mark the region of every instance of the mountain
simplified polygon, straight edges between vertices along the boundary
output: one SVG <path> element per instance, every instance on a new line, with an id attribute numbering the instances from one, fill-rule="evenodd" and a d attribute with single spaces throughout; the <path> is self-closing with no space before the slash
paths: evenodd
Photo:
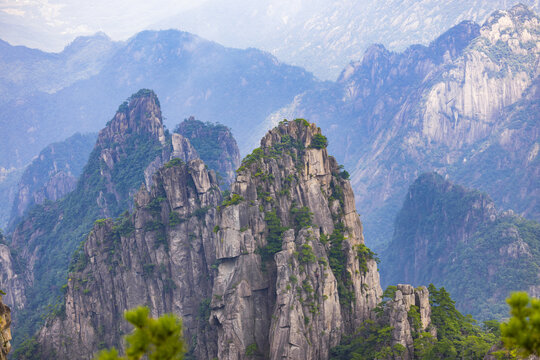
<path id="1" fill-rule="evenodd" d="M 499 212 L 490 198 L 484 193 L 462 187 L 445 180 L 439 174 L 429 173 L 420 176 L 410 187 L 404 203 L 396 219 L 393 238 L 386 251 L 381 255 L 383 263 L 392 265 L 381 268 L 382 283 L 391 284 L 405 282 L 415 285 L 430 283 L 445 287 L 452 294 L 460 311 L 472 314 L 475 318 L 483 320 L 505 318 L 508 314 L 505 300 L 512 291 L 526 291 L 536 297 L 540 287 L 538 276 L 540 269 L 540 223 L 513 215 L 511 211 Z"/>
<path id="2" fill-rule="evenodd" d="M 200 159 L 204 161 L 221 179 L 222 186 L 226 188 L 233 182 L 236 174 L 235 171 L 240 165 L 240 153 L 236 141 L 231 133 L 231 129 L 221 124 L 213 124 L 209 122 L 203 122 L 190 117 L 175 127 L 174 132 L 180 134 L 187 139 L 196 150 Z"/>
<path id="3" fill-rule="evenodd" d="M 482 22 L 495 10 L 512 6 L 519 1 L 493 0 L 454 0 L 441 3 L 425 0 L 418 1 L 396 0 L 381 2 L 374 0 L 359 2 L 348 0 L 335 0 L 331 1 L 313 0 L 276 1 L 272 0 L 253 2 L 246 0 L 235 0 L 224 3 L 217 0 L 209 0 L 194 8 L 158 22 L 153 28 L 180 28 L 232 47 L 254 47 L 266 50 L 285 62 L 304 67 L 322 79 L 335 80 L 348 62 L 359 59 L 371 44 L 379 43 L 394 51 L 401 51 L 414 43 L 427 44 L 441 33 L 465 20 Z M 537 0 L 520 1 L 538 11 L 539 5 Z"/>
<path id="4" fill-rule="evenodd" d="M 272 115 L 268 120 L 268 127 L 285 117 L 305 117 L 316 121 L 327 133 L 330 149 L 351 172 L 351 183 L 358 199 L 357 206 L 362 214 L 368 242 L 379 248 L 391 238 L 392 223 L 409 184 L 422 172 L 431 171 L 447 174 L 466 185 L 474 185 L 489 192 L 498 205 L 515 209 L 519 214 L 539 220 L 536 179 L 538 175 L 538 120 L 534 109 L 538 103 L 539 46 L 540 22 L 538 16 L 525 6 L 519 5 L 507 11 L 496 11 L 481 27 L 471 22 L 464 22 L 446 32 L 427 46 L 415 45 L 400 53 L 390 52 L 381 45 L 375 45 L 368 49 L 362 61 L 352 62 L 342 73 L 336 83 L 323 84 L 296 97 L 291 104 Z M 521 136 L 518 147 L 511 142 Z M 484 176 L 480 169 L 490 168 Z M 516 182 L 513 175 L 521 176 Z"/>
<path id="5" fill-rule="evenodd" d="M 77 38 L 60 53 L 47 53 L 36 49 L 32 49 L 22 46 L 12 46 L 7 42 L 0 40 L 0 67 L 5 70 L 0 74 L 0 91 L 2 95 L 2 103 L 10 101 L 18 101 L 38 92 L 53 93 L 72 84 L 77 81 L 86 79 L 100 72 L 103 67 L 119 44 L 112 41 L 103 33 L 98 33 L 93 36 L 86 36 Z"/>
<path id="6" fill-rule="evenodd" d="M 63 300 L 57 313 L 52 314 L 33 342 L 40 357 L 91 358 L 94 351 L 102 347 L 119 346 L 127 325 L 118 326 L 123 310 L 141 303 L 148 304 L 154 316 L 170 311 L 182 316 L 192 355 L 198 358 L 242 359 L 247 358 L 327 358 L 331 347 L 338 345 L 343 334 L 350 333 L 366 319 L 370 318 L 381 294 L 376 263 L 373 254 L 363 243 L 361 222 L 355 211 L 352 190 L 335 160 L 327 155 L 325 138 L 314 124 L 299 119 L 281 124 L 261 139 L 261 146 L 244 159 L 230 191 L 223 200 L 215 176 L 207 171 L 201 160 L 167 162 L 154 176 L 151 188 L 142 187 L 135 197 L 135 209 L 115 219 L 99 219 L 73 258 Z"/>
<path id="7" fill-rule="evenodd" d="M 250 136 L 250 126 L 259 123 L 274 110 L 290 102 L 295 95 L 309 88 L 318 81 L 312 75 L 302 69 L 280 63 L 275 57 L 255 49 L 239 50 L 225 47 L 185 32 L 170 30 L 166 31 L 143 31 L 125 42 L 112 44 L 101 35 L 75 41 L 60 54 L 48 54 L 2 43 L 4 67 L 18 69 L 11 78 L 8 73 L 0 79 L 1 101 L 0 127 L 3 131 L 0 140 L 0 168 L 23 167 L 47 144 L 62 140 L 76 132 L 95 132 L 105 125 L 105 121 L 121 102 L 137 89 L 150 87 L 160 94 L 164 112 L 175 116 L 164 123 L 172 127 L 182 119 L 193 115 L 206 121 L 218 121 L 230 127 L 244 153 L 248 152 L 246 141 Z M 71 61 L 81 66 L 71 69 L 64 61 Z M 51 67 L 60 68 L 60 72 L 48 71 Z M 51 58 L 54 64 L 50 65 L 45 59 Z M 68 60 L 58 60 L 59 56 Z"/>
<path id="8" fill-rule="evenodd" d="M 74 190 L 58 201 L 33 206 L 17 224 L 8 241 L 15 264 L 21 264 L 16 274 L 26 281 L 24 293 L 24 302 L 16 304 L 16 310 L 14 317 L 17 346 L 24 337 L 33 333 L 43 313 L 51 306 L 55 304 L 66 275 L 71 255 L 90 231 L 94 221 L 104 216 L 117 216 L 132 205 L 132 197 L 145 181 L 150 186 L 149 180 L 155 169 L 170 159 L 171 154 L 176 150 L 172 146 L 181 142 L 172 140 L 173 137 L 182 137 L 177 134 L 173 136 L 164 131 L 158 99 L 152 91 L 144 89 L 133 95 L 120 106 L 114 118 L 100 131 L 93 149 Z"/>
<path id="9" fill-rule="evenodd" d="M 38 157 L 25 169 L 17 186 L 17 192 L 14 199 L 11 214 L 11 224 L 24 214 L 26 210 L 36 204 L 42 205 L 46 201 L 54 201 L 58 200 L 68 193 L 75 189 L 78 177 L 81 173 L 95 142 L 96 138 L 96 134 L 75 134 L 62 142 L 51 144 L 41 151 Z"/>

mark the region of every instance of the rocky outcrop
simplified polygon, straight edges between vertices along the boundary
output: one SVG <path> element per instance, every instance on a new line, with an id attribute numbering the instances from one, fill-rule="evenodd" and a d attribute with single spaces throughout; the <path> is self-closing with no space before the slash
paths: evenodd
<path id="1" fill-rule="evenodd" d="M 123 318 L 123 311 L 139 305 L 149 305 L 153 317 L 172 311 L 183 318 L 184 338 L 192 345 L 192 354 L 201 359 L 210 359 L 216 356 L 216 332 L 208 324 L 208 306 L 211 296 L 212 265 L 215 261 L 213 223 L 221 196 L 215 174 L 206 170 L 202 160 L 192 160 L 188 164 L 174 160 L 156 173 L 149 193 L 144 186 L 135 196 L 136 210 L 131 214 L 127 214 L 116 220 L 109 219 L 97 221 L 81 250 L 75 256 L 66 288 L 64 315 L 49 321 L 37 337 L 41 345 L 42 358 L 67 358 L 90 359 L 98 349 L 111 346 L 122 347 L 122 335 L 130 331 L 130 326 Z"/>
<path id="2" fill-rule="evenodd" d="M 75 189 L 77 180 L 81 173 L 91 151 L 96 139 L 95 134 L 76 134 L 62 142 L 49 145 L 41 151 L 39 155 L 25 170 L 18 185 L 18 190 L 14 200 L 11 216 L 11 224 L 15 223 L 19 217 L 23 215 L 27 209 L 36 204 L 42 204 L 47 200 L 52 201 L 56 201 Z"/>
<path id="3" fill-rule="evenodd" d="M 213 289 L 211 321 L 218 328 L 218 358 L 223 359 L 242 359 L 254 356 L 274 359 L 289 357 L 304 359 L 327 359 L 330 347 L 337 345 L 343 333 L 352 330 L 371 315 L 371 310 L 377 305 L 381 292 L 375 260 L 371 257 L 363 257 L 361 251 L 363 245 L 362 226 L 354 205 L 354 197 L 349 182 L 342 177 L 337 162 L 326 154 L 326 140 L 315 125 L 301 119 L 290 122 L 284 121 L 261 140 L 261 146 L 245 158 L 231 187 L 231 194 L 221 207 L 217 218 L 216 257 L 219 263 Z"/>
<path id="4" fill-rule="evenodd" d="M 12 340 L 11 331 L 10 324 L 11 326 L 11 311 L 9 307 L 5 305 L 2 301 L 2 297 L 0 294 L 0 360 L 6 360 L 9 353 L 11 349 L 10 341 Z"/>
<path id="5" fill-rule="evenodd" d="M 3 297 L 5 303 L 15 309 L 22 309 L 26 301 L 25 288 L 26 281 L 23 280 L 22 275 L 17 273 L 16 270 L 20 272 L 8 246 L 0 242 L 0 289 L 5 289 L 6 293 Z M 3 241 L 3 237 L 0 232 L 0 241 Z"/>
<path id="6" fill-rule="evenodd" d="M 409 285 L 399 284 L 396 291 L 393 299 L 386 304 L 385 313 L 388 319 L 388 324 L 392 327 L 391 346 L 395 347 L 397 343 L 404 347 L 404 351 L 395 359 L 404 360 L 415 359 L 414 354 L 413 333 L 417 333 L 429 331 L 435 336 L 436 330 L 431 324 L 431 308 L 429 300 L 429 293 L 426 287 L 422 286 L 416 289 Z"/>
<path id="7" fill-rule="evenodd" d="M 220 178 L 223 188 L 228 188 L 235 178 L 235 171 L 240 165 L 240 155 L 236 140 L 233 136 L 230 128 L 218 123 L 214 124 L 197 120 L 193 117 L 185 120 L 176 127 L 173 137 L 177 134 L 181 134 L 186 137 L 197 151 L 201 159 L 212 169 L 217 173 Z"/>

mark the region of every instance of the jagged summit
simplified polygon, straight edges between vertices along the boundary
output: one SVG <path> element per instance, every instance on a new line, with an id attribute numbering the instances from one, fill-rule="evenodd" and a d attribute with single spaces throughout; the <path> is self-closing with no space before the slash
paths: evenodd
<path id="1" fill-rule="evenodd" d="M 141 89 L 126 101 L 120 105 L 116 114 L 103 130 L 99 132 L 98 141 L 109 141 L 113 143 L 119 140 L 129 134 L 147 134 L 158 140 L 161 144 L 165 144 L 165 139 L 160 104 L 156 94 L 152 90 L 146 89 Z"/>
<path id="2" fill-rule="evenodd" d="M 335 159 L 327 155 L 327 141 L 317 126 L 302 119 L 283 121 L 263 137 L 261 145 L 243 160 L 229 197 L 224 202 L 217 217 L 215 250 L 219 266 L 213 289 L 211 323 L 218 328 L 218 357 L 222 359 L 242 359 L 247 348 L 255 348 L 261 356 L 272 359 L 287 358 L 303 359 L 326 358 L 331 347 L 338 344 L 343 333 L 350 332 L 370 315 L 382 294 L 373 253 L 363 245 L 362 226 L 354 206 L 354 198 L 346 173 L 342 171 Z"/>

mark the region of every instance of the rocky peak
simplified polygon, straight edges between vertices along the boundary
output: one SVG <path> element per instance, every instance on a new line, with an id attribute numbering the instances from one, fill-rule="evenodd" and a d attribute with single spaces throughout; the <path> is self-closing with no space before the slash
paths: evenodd
<path id="1" fill-rule="evenodd" d="M 141 89 L 120 106 L 115 116 L 107 125 L 104 129 L 99 132 L 98 139 L 98 143 L 104 143 L 113 144 L 116 142 L 123 142 L 129 134 L 148 135 L 157 140 L 163 145 L 165 142 L 165 138 L 159 100 L 153 90 Z"/>
<path id="2" fill-rule="evenodd" d="M 354 197 L 349 183 L 335 160 L 326 151 L 327 140 L 316 126 L 302 119 L 284 121 L 261 139 L 261 146 L 243 160 L 235 182 L 231 185 L 231 193 L 221 206 L 217 219 L 215 248 L 219 266 L 213 289 L 211 321 L 218 328 L 218 357 L 222 359 L 244 359 L 249 354 L 270 359 L 289 358 L 308 359 L 327 358 L 331 347 L 337 345 L 343 333 L 352 330 L 370 315 L 378 301 L 381 291 L 373 254 L 363 245 L 362 226 L 354 206 Z"/>
<path id="3" fill-rule="evenodd" d="M 235 171 L 240 165 L 240 153 L 235 139 L 232 134 L 231 129 L 221 124 L 217 123 L 203 122 L 191 117 L 182 122 L 175 128 L 173 136 L 181 133 L 193 146 L 197 151 L 200 157 L 209 167 L 215 171 L 222 180 L 223 187 L 228 188 L 235 178 Z"/>

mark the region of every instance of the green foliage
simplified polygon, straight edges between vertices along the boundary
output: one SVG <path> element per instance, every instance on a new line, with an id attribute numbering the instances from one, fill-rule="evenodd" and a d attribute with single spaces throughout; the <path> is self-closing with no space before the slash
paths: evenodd
<path id="1" fill-rule="evenodd" d="M 259 249 L 259 253 L 263 262 L 263 263 L 273 259 L 273 255 L 282 250 L 282 234 L 287 228 L 282 226 L 281 221 L 277 215 L 275 210 L 266 213 L 264 219 L 267 225 L 268 233 L 266 238 L 267 242 L 266 246 Z"/>
<path id="2" fill-rule="evenodd" d="M 115 219 L 115 221 L 113 227 L 113 231 L 118 233 L 120 236 L 127 237 L 134 233 L 135 229 L 135 227 L 131 217 L 127 211 L 126 210 L 119 218 Z"/>
<path id="3" fill-rule="evenodd" d="M 299 252 L 298 259 L 301 264 L 307 264 L 314 263 L 318 260 L 314 253 L 312 247 L 307 243 L 302 245 L 300 250 Z"/>
<path id="4" fill-rule="evenodd" d="M 173 158 L 164 165 L 165 168 L 169 168 L 184 165 L 185 163 L 185 162 L 179 158 Z"/>
<path id="5" fill-rule="evenodd" d="M 533 298 L 529 298 L 528 294 L 524 292 L 515 292 L 507 300 L 510 310 L 511 318 L 505 323 L 501 324 L 501 330 L 502 340 L 506 348 L 512 350 L 514 348 L 519 356 L 526 358 L 532 355 L 536 356 L 540 356 L 540 299 Z"/>
<path id="6" fill-rule="evenodd" d="M 250 357 L 253 356 L 257 355 L 260 352 L 256 343 L 251 343 L 253 344 L 248 345 L 245 350 L 245 355 Z"/>
<path id="7" fill-rule="evenodd" d="M 375 260 L 378 264 L 379 260 L 379 259 L 375 253 L 364 244 L 358 244 L 360 245 L 356 245 L 357 257 L 361 271 L 365 274 L 368 270 L 367 263 L 370 260 Z"/>
<path id="8" fill-rule="evenodd" d="M 134 360 L 141 359 L 146 357 L 150 360 L 182 360 L 186 351 L 186 347 L 185 342 L 182 336 L 182 322 L 179 318 L 172 314 L 165 314 L 157 319 L 149 318 L 149 309 L 146 307 L 139 307 L 124 313 L 125 319 L 135 327 L 134 331 L 125 338 L 128 345 L 125 356 L 119 357 L 118 352 L 115 348 L 102 351 L 97 355 L 96 360 Z"/>
<path id="9" fill-rule="evenodd" d="M 454 302 L 444 288 L 438 289 L 430 284 L 429 289 L 432 309 L 431 320 L 437 331 L 437 337 L 433 337 L 429 332 L 420 332 L 421 322 L 418 308 L 413 305 L 408 313 L 408 320 L 413 328 L 414 359 L 483 359 L 488 350 L 498 341 L 498 336 L 487 328 L 481 329 L 470 316 L 464 316 L 456 310 Z M 331 359 L 366 359 L 395 357 L 406 349 L 390 345 L 392 327 L 387 324 L 388 319 L 383 315 L 387 302 L 394 298 L 397 288 L 391 285 L 384 291 L 383 300 L 376 308 L 377 317 L 376 321 L 368 320 L 362 325 L 353 336 L 344 338 L 339 346 L 331 350 Z M 496 326 L 495 322 L 490 322 L 490 326 Z"/>
<path id="10" fill-rule="evenodd" d="M 174 211 L 171 211 L 169 214 L 169 226 L 173 227 L 174 226 L 178 225 L 185 221 L 186 220 L 182 219 L 178 213 Z"/>
<path id="11" fill-rule="evenodd" d="M 242 161 L 241 165 L 237 170 L 237 172 L 240 172 L 244 170 L 252 164 L 257 162 L 261 160 L 264 156 L 264 151 L 260 148 L 255 148 L 252 152 L 252 153 L 247 155 Z"/>
<path id="12" fill-rule="evenodd" d="M 326 137 L 319 133 L 314 135 L 311 143 L 311 147 L 317 149 L 322 149 L 327 147 L 328 143 L 328 141 Z"/>
<path id="13" fill-rule="evenodd" d="M 308 207 L 304 206 L 300 208 L 295 207 L 297 206 L 294 203 L 290 210 L 291 216 L 295 225 L 295 229 L 297 232 L 301 229 L 312 226 L 312 220 L 313 214 Z"/>
<path id="14" fill-rule="evenodd" d="M 352 336 L 344 337 L 340 345 L 331 349 L 330 359 L 337 360 L 364 359 L 382 359 L 396 356 L 403 351 L 400 347 L 393 349 L 391 345 L 391 337 L 392 327 L 388 326 L 384 326 L 372 320 L 366 320 L 357 330 Z"/>
<path id="15" fill-rule="evenodd" d="M 305 119 L 301 118 L 298 118 L 294 119 L 294 122 L 298 123 L 296 124 L 301 124 L 306 127 L 309 127 L 310 125 L 310 123 Z"/>
<path id="16" fill-rule="evenodd" d="M 348 171 L 344 170 L 340 172 L 339 175 L 342 179 L 346 180 L 350 179 L 350 175 Z"/>
<path id="17" fill-rule="evenodd" d="M 338 291 L 340 304 L 350 306 L 354 298 L 354 292 L 352 289 L 352 282 L 350 273 L 346 270 L 346 258 L 343 250 L 343 246 L 345 227 L 343 223 L 339 223 L 335 225 L 333 233 L 329 237 L 330 246 L 329 257 L 329 264 L 338 283 Z"/>
<path id="18" fill-rule="evenodd" d="M 197 152 L 200 158 L 207 164 L 210 169 L 214 170 L 218 174 L 224 176 L 223 171 L 224 165 L 228 163 L 233 167 L 234 161 L 233 157 L 234 153 L 231 148 L 236 147 L 236 142 L 229 128 L 224 125 L 218 123 L 202 122 L 191 117 L 186 119 L 175 128 L 174 132 L 182 135 L 188 139 Z"/>
<path id="19" fill-rule="evenodd" d="M 25 340 L 17 347 L 13 353 L 13 358 L 20 360 L 27 360 L 36 359 L 40 358 L 39 347 L 39 343 L 37 340 L 36 336 L 32 336 L 32 337 Z"/>
<path id="20" fill-rule="evenodd" d="M 222 209 L 228 206 L 235 205 L 239 204 L 240 202 L 244 201 L 244 200 L 243 196 L 236 194 L 232 194 L 232 196 L 230 196 L 230 198 L 224 200 L 220 206 L 220 209 Z"/>
<path id="21" fill-rule="evenodd" d="M 220 228 L 217 224 L 215 227 L 214 225 L 213 232 L 216 233 L 220 230 Z"/>

